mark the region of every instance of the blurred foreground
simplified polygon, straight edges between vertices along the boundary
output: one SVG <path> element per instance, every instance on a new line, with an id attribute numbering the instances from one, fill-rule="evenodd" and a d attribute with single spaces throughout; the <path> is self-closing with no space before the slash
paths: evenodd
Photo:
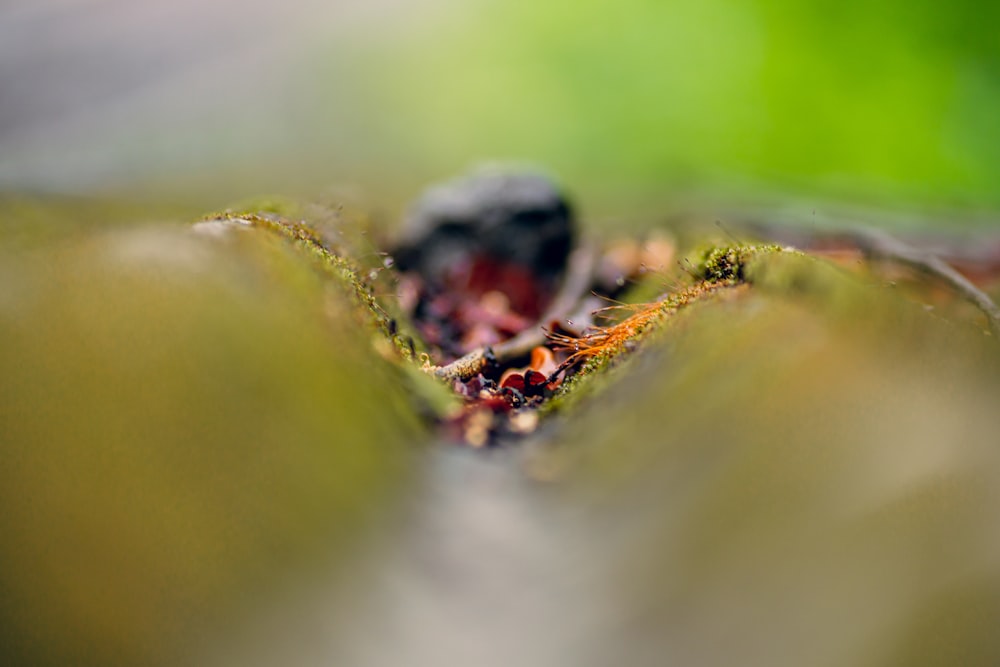
<path id="1" fill-rule="evenodd" d="M 3 663 L 21 665 L 117 665 L 184 664 L 215 643 L 264 600 L 340 565 L 352 542 L 404 486 L 420 427 L 356 328 L 356 317 L 343 285 L 327 285 L 283 240 L 243 235 L 221 240 L 174 227 L 106 234 L 3 258 L 0 294 L 0 424 L 4 462 L 0 469 L 0 574 Z"/>
<path id="2" fill-rule="evenodd" d="M 316 256 L 264 230 L 212 224 L 192 230 L 175 226 L 89 234 L 10 254 L 0 264 L 0 420 L 5 464 L 0 468 L 0 623 L 5 665 L 282 665 L 729 665 L 996 665 L 1000 656 L 995 627 L 1000 611 L 1000 448 L 1000 353 L 975 312 L 928 310 L 911 293 L 810 257 L 778 254 L 754 266 L 751 284 L 678 312 L 644 351 L 607 373 L 600 386 L 517 447 L 479 452 L 434 443 L 416 418 L 426 408 L 400 365 L 370 351 L 373 338 L 347 283 L 317 268 Z"/>

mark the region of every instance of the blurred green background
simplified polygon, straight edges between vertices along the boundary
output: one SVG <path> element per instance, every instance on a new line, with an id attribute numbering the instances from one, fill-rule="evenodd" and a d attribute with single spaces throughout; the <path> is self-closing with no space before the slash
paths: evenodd
<path id="1" fill-rule="evenodd" d="M 537 3 L 518 0 L 322 3 L 306 0 L 245 6 L 232 0 L 141 3 L 48 0 L 0 10 L 3 99 L 0 103 L 0 187 L 17 190 L 131 193 L 208 204 L 267 191 L 309 195 L 335 184 L 351 186 L 393 216 L 423 185 L 485 159 L 517 159 L 538 163 L 559 176 L 594 215 L 649 216 L 677 197 L 787 194 L 907 207 L 994 209 L 1000 201 L 1000 48 L 996 35 L 1000 8 L 988 3 L 885 0 L 867 3 L 703 0 Z"/>

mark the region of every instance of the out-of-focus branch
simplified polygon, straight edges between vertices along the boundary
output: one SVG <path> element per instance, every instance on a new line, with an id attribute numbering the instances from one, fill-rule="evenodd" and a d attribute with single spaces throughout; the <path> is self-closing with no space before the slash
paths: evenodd
<path id="1" fill-rule="evenodd" d="M 938 279 L 979 308 L 987 317 L 994 335 L 1000 336 L 1000 308 L 990 297 L 950 265 L 932 253 L 909 245 L 881 231 L 872 229 L 857 229 L 840 234 L 855 245 L 869 258 L 893 261 L 915 269 Z"/>

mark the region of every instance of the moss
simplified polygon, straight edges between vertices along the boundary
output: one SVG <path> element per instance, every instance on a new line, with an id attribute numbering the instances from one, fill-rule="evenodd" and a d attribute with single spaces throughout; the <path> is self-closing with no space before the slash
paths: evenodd
<path id="1" fill-rule="evenodd" d="M 585 360 L 578 372 L 566 380 L 543 408 L 544 413 L 565 409 L 583 398 L 600 392 L 605 385 L 603 378 L 617 376 L 619 372 L 618 366 L 632 357 L 646 337 L 662 329 L 663 322 L 685 308 L 739 287 L 740 283 L 734 279 L 715 281 L 704 280 L 667 295 L 658 302 L 635 306 L 636 312 L 621 322 L 591 336 L 582 338 L 578 343 L 578 352 Z"/>
<path id="2" fill-rule="evenodd" d="M 599 392 L 605 382 L 594 382 L 593 378 L 611 373 L 621 360 L 622 356 L 635 350 L 646 336 L 660 329 L 664 320 L 684 308 L 718 294 L 721 290 L 730 289 L 752 281 L 755 265 L 760 259 L 782 253 L 801 255 L 798 251 L 772 244 L 709 245 L 693 253 L 691 274 L 698 282 L 670 293 L 654 303 L 633 306 L 635 312 L 621 322 L 574 341 L 572 350 L 585 360 L 579 371 L 564 382 L 543 409 L 546 413 L 564 409 L 586 396 Z"/>
<path id="3" fill-rule="evenodd" d="M 539 408 L 540 415 L 548 415 L 571 410 L 587 397 L 600 393 L 615 375 L 614 367 L 627 360 L 617 355 L 601 354 L 587 360 L 577 373 L 565 379 L 556 391 L 554 395 Z"/>
<path id="4" fill-rule="evenodd" d="M 252 211 L 259 215 L 269 215 L 278 216 L 285 219 L 302 218 L 305 214 L 305 208 L 302 203 L 297 201 L 280 196 L 258 196 L 239 202 L 231 206 L 230 210 L 241 211 Z"/>
<path id="5" fill-rule="evenodd" d="M 697 260 L 692 262 L 696 276 L 706 281 L 714 283 L 733 281 L 740 282 L 746 280 L 747 276 L 746 268 L 751 261 L 764 254 L 791 251 L 774 244 L 739 244 L 726 246 L 708 246 L 696 254 Z"/>
<path id="6" fill-rule="evenodd" d="M 414 347 L 412 338 L 399 332 L 395 321 L 378 302 L 369 283 L 363 279 L 359 267 L 329 246 L 318 231 L 303 221 L 293 221 L 280 216 L 261 211 L 236 213 L 229 210 L 208 216 L 203 221 L 228 221 L 272 232 L 290 241 L 314 259 L 314 264 L 326 275 L 347 286 L 352 303 L 360 308 L 369 324 L 380 334 L 390 341 L 394 350 L 404 359 L 412 360 L 414 356 Z"/>
<path id="7" fill-rule="evenodd" d="M 350 283 L 363 301 L 368 301 L 364 294 L 368 292 L 361 283 L 355 266 L 349 261 L 329 248 L 323 241 L 319 233 L 303 222 L 297 222 L 263 212 L 246 212 L 238 213 L 227 211 L 207 216 L 203 221 L 228 221 L 268 230 L 281 235 L 297 244 L 315 257 L 327 271 Z"/>
<path id="8" fill-rule="evenodd" d="M 752 290 L 756 299 L 767 299 L 772 308 L 790 306 L 806 312 L 832 335 L 863 341 L 866 346 L 874 345 L 876 341 L 927 339 L 922 356 L 933 358 L 940 356 L 939 351 L 958 344 L 985 353 L 981 363 L 988 365 L 995 363 L 988 353 L 993 348 L 979 346 L 983 331 L 973 323 L 946 319 L 922 302 L 901 293 L 894 285 L 856 274 L 825 259 L 792 249 L 769 245 L 719 249 L 705 256 L 710 259 L 725 258 L 714 265 L 727 264 L 738 267 L 739 280 L 733 277 L 715 284 Z M 717 327 L 723 327 L 717 341 L 728 346 L 741 334 L 734 328 L 741 325 L 726 311 L 713 310 L 717 313 L 709 320 Z M 663 302 L 675 311 L 700 299 L 676 293 Z M 914 363 L 904 358 L 913 353 L 913 346 L 896 351 L 892 343 L 880 353 L 887 359 L 898 353 L 903 354 L 898 363 Z M 738 262 L 730 263 L 735 253 Z"/>
<path id="9" fill-rule="evenodd" d="M 604 382 L 594 382 L 597 377 L 617 377 L 616 367 L 625 363 L 647 335 L 661 328 L 662 322 L 677 311 L 720 291 L 735 287 L 747 280 L 750 273 L 748 267 L 756 258 L 784 251 L 780 246 L 745 244 L 732 246 L 713 246 L 700 251 L 691 274 L 699 279 L 695 283 L 670 293 L 656 302 L 626 307 L 633 311 L 620 322 L 577 339 L 557 341 L 574 350 L 581 362 L 581 368 L 566 380 L 540 410 L 544 414 L 559 411 L 600 390 Z M 290 242 L 313 258 L 322 272 L 336 280 L 339 286 L 346 286 L 354 304 L 364 314 L 376 333 L 375 348 L 385 357 L 415 362 L 419 349 L 405 328 L 401 330 L 396 321 L 374 297 L 372 286 L 380 269 L 369 273 L 331 247 L 317 229 L 302 221 L 295 221 L 267 211 L 239 212 L 227 211 L 205 218 L 210 221 L 229 221 L 268 231 Z M 440 416 L 454 407 L 422 389 L 421 383 L 413 383 L 408 362 L 400 379 L 408 384 L 425 411 Z M 371 275 L 371 281 L 365 281 L 365 275 Z"/>

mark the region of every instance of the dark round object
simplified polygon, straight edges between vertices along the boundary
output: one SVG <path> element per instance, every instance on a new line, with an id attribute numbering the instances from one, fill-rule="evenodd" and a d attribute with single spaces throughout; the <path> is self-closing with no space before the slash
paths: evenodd
<path id="1" fill-rule="evenodd" d="M 395 253 L 400 269 L 419 273 L 431 285 L 443 285 L 453 267 L 485 257 L 500 263 L 518 265 L 544 281 L 561 275 L 574 240 L 575 227 L 570 206 L 556 185 L 547 177 L 531 171 L 489 168 L 428 189 L 412 208 L 403 222 L 400 244 Z"/>

